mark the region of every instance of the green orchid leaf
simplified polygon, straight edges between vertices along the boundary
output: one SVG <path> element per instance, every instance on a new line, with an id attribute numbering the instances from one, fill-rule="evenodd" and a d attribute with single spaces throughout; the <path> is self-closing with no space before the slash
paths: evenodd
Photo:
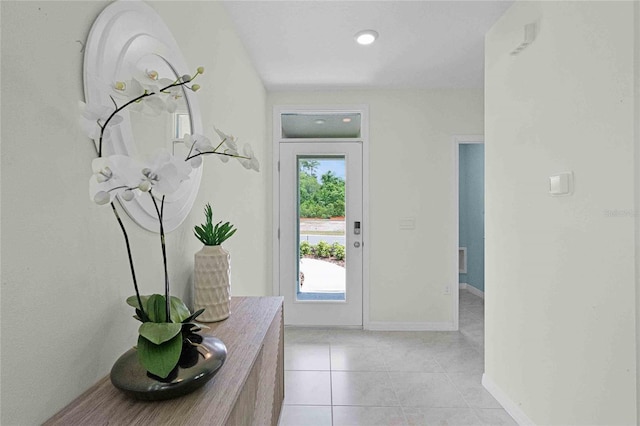
<path id="1" fill-rule="evenodd" d="M 147 315 L 146 313 L 139 309 L 136 309 L 135 312 L 136 312 L 136 316 L 140 319 L 141 322 L 149 322 L 150 320 Z"/>
<path id="2" fill-rule="evenodd" d="M 154 344 L 159 345 L 170 340 L 181 332 L 182 324 L 178 323 L 160 323 L 146 322 L 141 325 L 138 330 L 138 333 Z"/>
<path id="3" fill-rule="evenodd" d="M 146 304 L 146 308 L 145 310 L 150 320 L 151 321 L 157 323 L 163 323 L 167 322 L 166 314 L 166 310 L 165 297 L 159 294 L 155 294 L 148 297 Z"/>
<path id="4" fill-rule="evenodd" d="M 178 298 L 174 296 L 170 296 L 171 306 L 171 313 L 170 311 L 171 320 L 175 323 L 179 323 L 183 322 L 187 318 L 189 318 L 191 314 L 189 310 L 185 304 Z"/>
<path id="5" fill-rule="evenodd" d="M 191 324 L 196 327 L 202 329 L 210 329 L 210 327 L 206 325 L 196 322 L 192 322 L 188 323 Z"/>
<path id="6" fill-rule="evenodd" d="M 159 345 L 154 344 L 143 336 L 139 336 L 137 346 L 138 360 L 147 371 L 162 378 L 166 378 L 176 366 L 179 360 L 182 349 L 182 335 L 178 334 L 170 340 Z"/>
<path id="7" fill-rule="evenodd" d="M 205 308 L 202 308 L 200 309 L 182 321 L 184 323 L 188 323 L 192 321 L 192 320 L 196 318 L 205 311 Z"/>
<path id="8" fill-rule="evenodd" d="M 189 322 L 187 323 L 183 323 L 182 326 L 182 330 L 183 332 L 187 332 L 195 328 L 197 328 L 201 330 L 204 329 L 210 329 L 210 327 L 196 322 Z"/>
<path id="9" fill-rule="evenodd" d="M 140 307 L 137 300 L 137 297 L 134 295 L 127 298 L 126 301 L 127 304 L 137 309 L 140 309 Z M 142 303 L 145 307 L 148 300 L 150 296 L 142 296 L 141 294 L 140 298 L 142 302 Z"/>

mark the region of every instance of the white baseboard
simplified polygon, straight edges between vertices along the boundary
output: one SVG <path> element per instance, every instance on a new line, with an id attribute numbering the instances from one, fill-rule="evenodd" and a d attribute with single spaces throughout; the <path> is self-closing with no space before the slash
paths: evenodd
<path id="1" fill-rule="evenodd" d="M 485 372 L 482 377 L 482 384 L 487 391 L 498 401 L 512 418 L 521 426 L 534 426 L 535 424 L 520 408 L 520 407 L 505 394 Z"/>
<path id="2" fill-rule="evenodd" d="M 484 293 L 483 291 L 478 289 L 473 286 L 466 283 L 460 283 L 459 286 L 460 290 L 465 290 L 483 299 L 484 299 Z"/>
<path id="3" fill-rule="evenodd" d="M 455 329 L 453 323 L 445 322 L 392 322 L 370 321 L 366 326 L 366 330 L 377 331 L 454 331 Z"/>

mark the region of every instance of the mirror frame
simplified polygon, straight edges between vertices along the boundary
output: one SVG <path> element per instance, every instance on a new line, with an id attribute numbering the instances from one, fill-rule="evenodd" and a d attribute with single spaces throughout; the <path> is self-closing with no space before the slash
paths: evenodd
<path id="1" fill-rule="evenodd" d="M 150 55 L 155 55 L 164 60 L 177 76 L 192 74 L 194 70 L 189 70 L 175 39 L 159 15 L 148 5 L 141 1 L 121 0 L 106 7 L 94 22 L 88 37 L 84 57 L 84 88 L 86 104 L 114 106 L 109 96 L 113 92 L 112 85 L 117 81 L 127 81 L 135 75 L 135 65 L 140 59 Z M 177 192 L 165 198 L 163 222 L 165 232 L 169 232 L 177 228 L 190 212 L 198 192 L 202 175 L 202 167 L 192 170 L 189 179 L 183 181 Z M 120 114 L 123 120 L 120 124 L 111 129 L 109 144 L 103 144 L 103 156 L 118 154 L 131 155 L 137 151 L 129 113 L 125 108 Z M 150 231 L 158 233 L 160 225 L 151 199 L 147 196 L 140 196 L 131 201 L 118 200 L 125 211 L 140 226 Z M 197 98 L 191 90 L 183 90 L 190 117 L 192 134 L 203 134 L 201 114 Z"/>

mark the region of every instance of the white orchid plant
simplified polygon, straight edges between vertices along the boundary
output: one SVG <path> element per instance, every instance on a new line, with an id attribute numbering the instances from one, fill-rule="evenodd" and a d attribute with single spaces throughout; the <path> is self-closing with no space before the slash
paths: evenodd
<path id="1" fill-rule="evenodd" d="M 163 222 L 164 201 L 166 196 L 176 191 L 184 180 L 189 179 L 192 170 L 202 166 L 202 157 L 206 155 L 216 155 L 225 163 L 231 158 L 237 159 L 245 168 L 259 171 L 259 164 L 249 144 L 245 144 L 240 155 L 235 137 L 214 128 L 221 141 L 215 145 L 206 136 L 197 134 L 185 135 L 183 141 L 189 151 L 185 158 L 179 158 L 165 150 L 159 151 L 151 161 L 146 163 L 125 155 L 103 156 L 103 145 L 110 142 L 110 134 L 123 120 L 121 113 L 125 110 L 159 114 L 165 111 L 174 113 L 184 90 L 198 91 L 201 87 L 193 82 L 196 77 L 204 73 L 204 67 L 199 67 L 194 76 L 184 75 L 174 80 L 160 78 L 156 71 L 146 71 L 142 77 L 116 82 L 112 84 L 111 106 L 81 103 L 82 115 L 81 124 L 87 135 L 97 141 L 97 157 L 92 164 L 93 174 L 89 182 L 90 198 L 99 205 L 110 205 L 124 237 L 135 293 L 126 300 L 135 310 L 135 318 L 141 322 L 137 347 L 139 361 L 148 372 L 160 380 L 170 380 L 179 367 L 189 367 L 197 362 L 198 352 L 207 349 L 200 345 L 202 337 L 195 333 L 206 327 L 194 321 L 204 310 L 191 313 L 185 304 L 178 298 L 170 295 L 169 279 Z M 125 203 L 139 196 L 151 197 L 158 219 L 165 279 L 164 294 L 140 295 L 128 235 L 114 202 L 116 196 Z"/>

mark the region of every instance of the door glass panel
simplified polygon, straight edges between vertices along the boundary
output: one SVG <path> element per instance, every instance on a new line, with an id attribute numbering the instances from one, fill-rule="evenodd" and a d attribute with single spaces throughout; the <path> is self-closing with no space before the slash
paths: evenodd
<path id="1" fill-rule="evenodd" d="M 298 216 L 297 237 L 298 245 L 298 279 L 296 297 L 298 301 L 346 301 L 346 230 L 345 213 L 346 165 L 344 156 L 297 156 Z"/>

